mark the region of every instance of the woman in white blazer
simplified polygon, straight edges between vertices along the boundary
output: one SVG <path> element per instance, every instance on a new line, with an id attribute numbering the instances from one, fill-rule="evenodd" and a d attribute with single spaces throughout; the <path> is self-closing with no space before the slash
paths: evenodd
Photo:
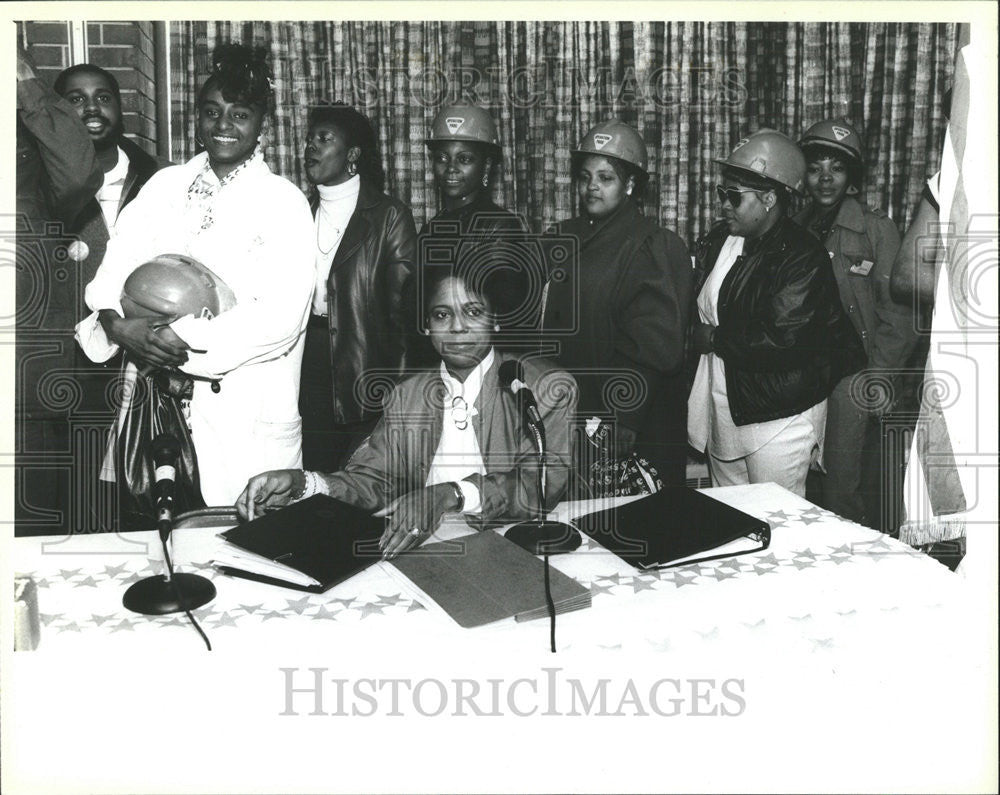
<path id="1" fill-rule="evenodd" d="M 298 409 L 299 373 L 313 283 L 312 218 L 306 198 L 291 182 L 272 173 L 264 161 L 260 143 L 271 98 L 270 74 L 261 52 L 238 45 L 226 45 L 216 51 L 213 71 L 198 95 L 198 137 L 205 150 L 184 164 L 159 171 L 119 217 L 115 234 L 94 280 L 86 287 L 86 301 L 93 314 L 77 326 L 77 340 L 91 359 L 104 362 L 122 347 L 135 363 L 179 367 L 191 376 L 221 380 L 218 392 L 205 380 L 195 380 L 189 421 L 198 463 L 203 497 L 208 505 L 232 504 L 250 476 L 264 469 L 301 466 L 301 422 Z M 163 253 L 181 253 L 199 260 L 226 282 L 236 295 L 236 306 L 214 318 L 181 317 L 162 329 L 150 318 L 124 318 L 120 301 L 124 281 L 138 265 Z"/>

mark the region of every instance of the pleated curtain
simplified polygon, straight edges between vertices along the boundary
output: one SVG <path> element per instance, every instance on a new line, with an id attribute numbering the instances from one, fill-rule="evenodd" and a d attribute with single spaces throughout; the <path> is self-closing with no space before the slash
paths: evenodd
<path id="1" fill-rule="evenodd" d="M 902 229 L 913 212 L 926 179 L 937 170 L 946 125 L 940 99 L 950 83 L 956 51 L 956 25 L 931 23 L 521 22 L 179 22 L 171 23 L 172 154 L 178 163 L 194 155 L 195 94 L 208 73 L 212 47 L 227 40 L 268 46 L 276 79 L 276 103 L 266 141 L 265 155 L 272 169 L 306 189 L 301 159 L 308 105 L 322 99 L 347 101 L 367 115 L 378 132 L 389 192 L 411 205 L 418 225 L 438 210 L 422 138 L 440 104 L 464 96 L 488 106 L 498 125 L 503 152 L 502 176 L 494 190 L 497 202 L 525 215 L 538 231 L 578 212 L 570 171 L 570 152 L 591 125 L 614 116 L 637 127 L 647 143 L 651 174 L 644 211 L 691 243 L 719 216 L 714 191 L 719 169 L 712 160 L 725 157 L 738 139 L 761 127 L 773 127 L 797 139 L 808 126 L 828 116 L 843 116 L 859 128 L 866 142 L 866 201 L 887 211 Z"/>

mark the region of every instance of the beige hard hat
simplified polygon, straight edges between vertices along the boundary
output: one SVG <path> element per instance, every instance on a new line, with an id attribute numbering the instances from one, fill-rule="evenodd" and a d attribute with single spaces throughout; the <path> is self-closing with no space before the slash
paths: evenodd
<path id="1" fill-rule="evenodd" d="M 145 317 L 194 315 L 198 317 L 215 317 L 236 305 L 235 297 L 231 289 L 215 274 L 200 262 L 185 255 L 169 253 L 158 256 L 136 268 L 126 279 L 121 296 L 121 304 L 126 317 Z"/>
<path id="2" fill-rule="evenodd" d="M 499 141 L 496 126 L 487 109 L 468 103 L 457 103 L 443 106 L 433 120 L 425 144 L 429 146 L 435 143 L 450 141 L 473 141 L 499 148 Z"/>
<path id="3" fill-rule="evenodd" d="M 607 120 L 596 125 L 588 131 L 576 149 L 571 150 L 571 154 L 593 154 L 617 158 L 635 166 L 647 173 L 647 156 L 645 143 L 639 133 L 631 126 L 618 120 Z"/>
<path id="4" fill-rule="evenodd" d="M 713 161 L 726 167 L 747 172 L 760 177 L 764 177 L 785 186 L 798 193 L 803 193 L 806 168 L 806 161 L 802 152 L 791 139 L 776 130 L 763 128 L 740 140 L 729 156 L 725 160 L 717 159 Z"/>

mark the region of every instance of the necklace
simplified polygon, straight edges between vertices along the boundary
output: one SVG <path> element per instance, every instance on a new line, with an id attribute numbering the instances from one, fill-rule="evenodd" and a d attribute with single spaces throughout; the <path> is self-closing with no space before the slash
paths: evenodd
<path id="1" fill-rule="evenodd" d="M 324 225 L 321 219 L 321 212 L 317 217 L 316 233 L 317 235 L 317 247 L 322 254 L 327 255 L 334 249 L 340 240 L 344 230 L 338 227 L 327 227 L 332 234 L 328 235 L 322 235 Z M 330 241 L 328 246 L 323 245 L 324 237 Z"/>

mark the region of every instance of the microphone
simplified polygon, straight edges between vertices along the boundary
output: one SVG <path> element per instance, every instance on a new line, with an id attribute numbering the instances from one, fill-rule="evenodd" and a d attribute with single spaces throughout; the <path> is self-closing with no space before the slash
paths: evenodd
<path id="1" fill-rule="evenodd" d="M 148 615 L 162 615 L 179 612 L 188 612 L 209 602 L 217 596 L 214 584 L 206 578 L 196 574 L 184 572 L 174 572 L 168 545 L 173 526 L 173 512 L 175 493 L 176 464 L 180 455 L 180 443 L 173 433 L 161 433 L 153 439 L 151 447 L 154 475 L 152 491 L 157 519 L 157 525 L 167 571 L 166 575 L 154 575 L 135 582 L 128 588 L 123 597 L 123 605 L 131 611 Z M 191 619 L 210 648 L 207 638 L 192 617 Z"/>
<path id="2" fill-rule="evenodd" d="M 157 527 L 162 540 L 166 541 L 172 528 L 173 518 L 173 506 L 175 491 L 176 464 L 180 451 L 180 443 L 172 433 L 161 433 L 152 441 L 152 457 L 154 468 L 154 476 L 153 495 L 157 517 Z"/>
<path id="3" fill-rule="evenodd" d="M 542 427 L 542 421 L 535 398 L 531 390 L 524 381 L 523 367 L 520 361 L 509 360 L 501 363 L 498 374 L 501 388 L 509 390 L 518 400 L 526 420 L 529 424 L 538 428 Z"/>

